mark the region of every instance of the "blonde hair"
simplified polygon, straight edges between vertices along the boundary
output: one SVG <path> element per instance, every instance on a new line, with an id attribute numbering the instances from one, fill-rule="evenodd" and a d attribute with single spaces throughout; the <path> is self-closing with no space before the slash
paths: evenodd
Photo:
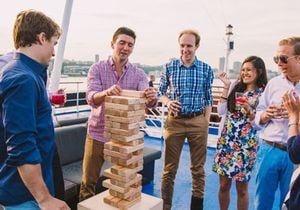
<path id="1" fill-rule="evenodd" d="M 294 50 L 294 55 L 300 55 L 300 37 L 288 37 L 290 38 L 286 38 L 279 41 L 279 46 L 286 45 L 288 45 L 293 46 Z"/>
<path id="2" fill-rule="evenodd" d="M 186 30 L 181 31 L 179 35 L 178 40 L 179 42 L 179 40 L 182 36 L 182 35 L 186 34 L 190 34 L 195 36 L 195 44 L 197 47 L 200 43 L 200 37 L 199 33 L 195 30 L 190 29 L 186 29 Z"/>

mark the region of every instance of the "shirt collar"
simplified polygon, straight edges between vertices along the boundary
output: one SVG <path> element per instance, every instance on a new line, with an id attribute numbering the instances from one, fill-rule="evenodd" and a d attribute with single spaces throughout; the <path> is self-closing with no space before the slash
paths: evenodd
<path id="1" fill-rule="evenodd" d="M 113 61 L 112 56 L 109 56 L 108 61 L 109 65 L 112 67 L 116 66 L 115 65 Z M 129 66 L 129 63 L 128 60 L 124 66 L 124 70 L 127 70 Z M 114 68 L 113 68 L 114 70 L 116 69 Z"/>
<path id="2" fill-rule="evenodd" d="M 27 64 L 33 72 L 37 74 L 42 77 L 44 81 L 47 81 L 47 65 L 42 64 L 38 62 L 33 59 L 22 53 L 16 52 L 14 55 L 14 60 L 19 60 Z"/>
<path id="3" fill-rule="evenodd" d="M 287 78 L 288 77 L 283 74 L 280 74 L 281 78 L 288 81 L 290 83 L 294 85 L 294 86 L 298 85 L 300 81 L 296 82 L 296 84 L 293 84 L 295 83 L 291 81 Z"/>
<path id="4" fill-rule="evenodd" d="M 192 64 L 192 65 L 188 68 L 197 66 L 197 62 L 199 61 L 195 55 L 195 58 Z M 180 59 L 180 63 L 179 63 L 181 67 L 185 67 L 185 66 L 181 58 Z"/>

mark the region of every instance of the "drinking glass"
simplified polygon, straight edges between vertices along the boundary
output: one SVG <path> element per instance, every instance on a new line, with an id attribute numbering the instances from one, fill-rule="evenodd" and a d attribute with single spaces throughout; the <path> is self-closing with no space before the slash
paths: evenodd
<path id="1" fill-rule="evenodd" d="M 175 92 L 175 96 L 174 100 L 178 102 L 177 105 L 181 104 L 181 99 L 180 94 L 176 93 Z M 181 111 L 181 107 L 176 111 L 178 112 L 174 113 L 173 112 L 174 116 L 178 116 L 178 115 Z"/>
<path id="2" fill-rule="evenodd" d="M 66 98 L 65 94 L 59 93 L 54 93 L 52 94 L 51 94 L 50 98 L 53 105 L 60 105 L 60 106 L 64 104 L 66 102 Z"/>
<path id="3" fill-rule="evenodd" d="M 282 102 L 278 102 L 280 103 L 274 103 L 272 104 L 275 110 L 275 113 L 274 118 L 278 119 L 282 118 L 282 114 L 285 108 L 284 107 Z"/>
<path id="4" fill-rule="evenodd" d="M 240 109 L 241 108 L 241 104 L 245 103 L 246 99 L 245 101 L 245 96 L 243 92 L 236 92 L 235 95 L 235 99 L 236 107 Z"/>

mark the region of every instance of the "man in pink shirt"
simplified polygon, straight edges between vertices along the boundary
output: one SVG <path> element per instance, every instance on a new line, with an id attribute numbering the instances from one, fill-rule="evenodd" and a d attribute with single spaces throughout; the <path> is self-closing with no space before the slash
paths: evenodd
<path id="1" fill-rule="evenodd" d="M 87 91 L 86 95 L 87 101 L 91 107 L 91 114 L 88 121 L 88 130 L 86 139 L 84 156 L 83 161 L 83 172 L 79 198 L 80 201 L 87 199 L 95 194 L 95 186 L 98 179 L 101 168 L 104 162 L 104 157 L 103 153 L 104 147 L 104 143 L 110 140 L 103 136 L 105 123 L 104 116 L 105 112 L 104 101 L 106 96 L 116 95 L 120 95 L 123 89 L 135 90 L 140 91 L 144 91 L 146 99 L 147 99 L 146 106 L 151 107 L 155 105 L 157 101 L 156 92 L 153 87 L 148 87 L 148 80 L 146 74 L 136 66 L 128 62 L 128 58 L 132 53 L 135 43 L 136 36 L 134 31 L 125 27 L 121 27 L 116 30 L 113 36 L 111 43 L 112 52 L 112 56 L 91 66 L 88 76 Z"/>

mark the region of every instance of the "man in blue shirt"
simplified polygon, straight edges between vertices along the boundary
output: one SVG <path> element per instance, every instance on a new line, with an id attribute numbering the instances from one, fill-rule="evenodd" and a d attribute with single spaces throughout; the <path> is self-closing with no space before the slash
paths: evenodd
<path id="1" fill-rule="evenodd" d="M 208 126 L 212 103 L 212 91 L 213 73 L 211 67 L 205 63 L 197 59 L 195 54 L 200 42 L 200 36 L 195 30 L 185 30 L 180 33 L 178 40 L 180 48 L 181 58 L 173 60 L 166 64 L 165 68 L 161 77 L 159 91 L 161 96 L 160 100 L 168 107 L 169 113 L 165 126 L 164 138 L 165 142 L 164 166 L 164 170 L 162 178 L 162 195 L 164 210 L 171 210 L 174 182 L 183 145 L 186 137 L 190 148 L 192 181 L 192 187 L 191 210 L 203 210 L 203 203 L 205 179 L 205 175 L 204 166 L 206 158 L 206 150 L 208 130 Z M 169 92 L 167 96 L 167 89 Z"/>
<path id="2" fill-rule="evenodd" d="M 50 60 L 54 53 L 54 48 L 61 33 L 60 28 L 54 21 L 40 12 L 29 10 L 20 12 L 16 18 L 13 34 L 15 47 L 17 51 L 13 60 L 3 68 L 0 78 L 0 100 L 1 104 L 0 116 L 1 120 L 0 127 L 0 204 L 4 206 L 6 210 L 23 209 L 40 209 L 44 210 L 69 209 L 65 202 L 59 200 L 53 197 L 54 191 L 52 172 L 52 165 L 54 146 L 54 130 L 51 115 L 51 108 L 45 86 L 47 79 L 47 74 L 46 70 Z"/>
<path id="3" fill-rule="evenodd" d="M 54 154 L 52 165 L 53 175 L 54 187 L 55 197 L 62 200 L 65 200 L 65 192 L 64 183 L 63 174 L 60 162 L 60 158 L 56 147 L 55 145 Z M 0 57 L 0 75 L 2 72 L 2 68 L 8 63 L 12 61 L 14 56 L 14 52 L 10 52 L 6 54 L 1 56 Z M 62 91 L 61 89 L 57 91 Z M 49 96 L 49 91 L 48 94 Z"/>

